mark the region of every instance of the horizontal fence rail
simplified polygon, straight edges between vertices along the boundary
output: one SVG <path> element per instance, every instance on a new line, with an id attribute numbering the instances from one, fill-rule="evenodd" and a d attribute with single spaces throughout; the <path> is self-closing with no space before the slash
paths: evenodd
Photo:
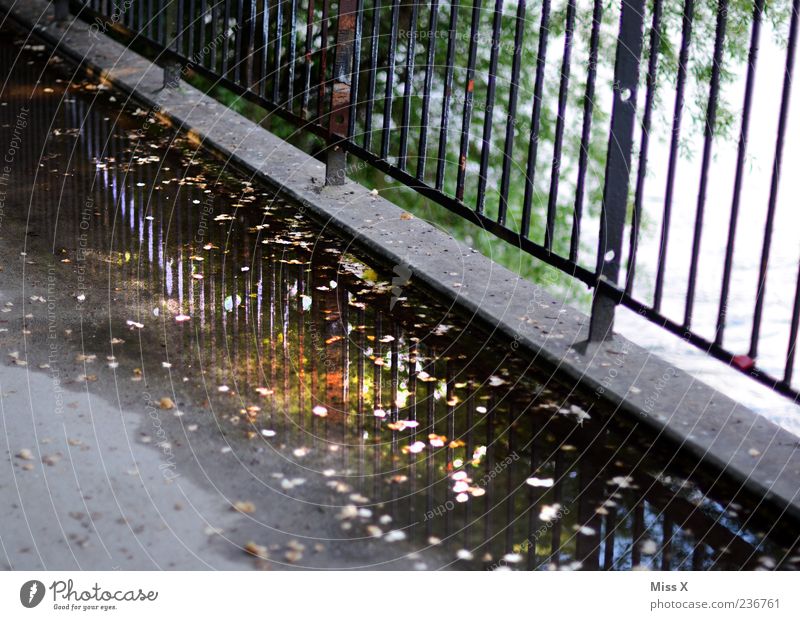
<path id="1" fill-rule="evenodd" d="M 800 274 L 798 244 L 798 224 L 787 239 L 781 201 L 792 121 L 791 92 L 797 44 L 798 0 L 752 0 L 732 6 L 728 0 L 544 0 L 530 1 L 436 0 L 71 0 L 70 9 L 97 29 L 149 46 L 158 62 L 178 67 L 177 76 L 190 71 L 268 109 L 300 132 L 320 138 L 327 148 L 327 183 L 343 183 L 348 173 L 346 153 L 512 245 L 595 289 L 589 339 L 607 339 L 620 304 L 795 401 L 800 395 L 794 376 L 800 309 Z M 768 143 L 764 191 L 752 191 L 753 140 L 766 133 L 777 136 Z M 756 136 L 751 135 L 758 88 L 770 90 L 770 113 L 760 111 Z M 762 71 L 772 72 L 769 84 L 758 82 L 759 53 L 769 40 L 770 59 Z M 742 267 L 741 252 L 750 252 L 754 265 Z M 728 173 L 719 162 L 734 153 Z M 646 247 L 645 232 L 653 230 L 655 242 Z M 776 263 L 784 279 L 773 282 Z M 742 280 L 752 292 L 741 295 Z"/>

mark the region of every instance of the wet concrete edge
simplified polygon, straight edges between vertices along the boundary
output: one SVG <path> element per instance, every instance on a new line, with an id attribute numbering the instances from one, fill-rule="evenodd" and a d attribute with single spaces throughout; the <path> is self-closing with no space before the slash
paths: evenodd
<path id="1" fill-rule="evenodd" d="M 553 299 L 541 285 L 523 279 L 423 220 L 409 217 L 403 210 L 352 181 L 338 187 L 323 187 L 324 166 L 303 152 L 183 82 L 179 90 L 162 91 L 162 70 L 80 20 L 61 25 L 54 23 L 47 0 L 29 0 L 24 3 L 0 0 L 0 12 L 9 13 L 19 23 L 72 62 L 81 63 L 87 72 L 109 82 L 187 134 L 199 144 L 269 184 L 300 205 L 310 215 L 388 265 L 408 265 L 414 280 L 453 304 L 498 335 L 511 341 L 511 347 L 533 355 L 536 363 L 556 374 L 562 381 L 573 382 L 665 436 L 795 518 L 800 520 L 800 440 L 795 436 L 621 336 L 581 353 L 576 350 L 586 338 L 588 316 Z"/>

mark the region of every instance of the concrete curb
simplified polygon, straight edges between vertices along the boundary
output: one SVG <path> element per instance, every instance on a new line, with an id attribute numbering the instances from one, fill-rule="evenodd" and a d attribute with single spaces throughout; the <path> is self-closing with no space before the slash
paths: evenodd
<path id="1" fill-rule="evenodd" d="M 23 4 L 0 0 L 0 9 L 72 61 L 82 63 L 85 69 L 130 95 L 202 145 L 273 186 L 322 223 L 389 265 L 409 265 L 415 280 L 483 325 L 533 355 L 537 364 L 554 372 L 560 380 L 576 384 L 658 432 L 795 518 L 800 520 L 800 440 L 790 433 L 622 337 L 580 353 L 575 347 L 586 339 L 589 317 L 551 298 L 541 286 L 517 276 L 428 223 L 408 216 L 402 209 L 355 183 L 323 188 L 324 165 L 185 83 L 164 98 L 161 69 L 108 37 L 90 34 L 88 25 L 78 20 L 64 25 L 55 25 L 45 0 L 29 0 Z"/>

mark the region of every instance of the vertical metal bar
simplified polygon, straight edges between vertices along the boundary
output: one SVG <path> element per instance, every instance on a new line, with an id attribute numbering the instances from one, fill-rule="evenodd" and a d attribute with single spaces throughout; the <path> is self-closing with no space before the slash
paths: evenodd
<path id="1" fill-rule="evenodd" d="M 525 189 L 520 233 L 523 238 L 529 237 L 533 195 L 535 190 L 534 184 L 536 163 L 538 154 L 539 134 L 542 103 L 542 97 L 547 46 L 549 35 L 550 0 L 543 0 L 538 44 L 536 76 L 533 95 L 534 99 L 530 126 L 525 185 Z"/>
<path id="2" fill-rule="evenodd" d="M 259 96 L 266 99 L 266 88 L 268 76 L 269 46 L 270 12 L 269 0 L 263 0 L 262 9 L 262 44 L 261 65 L 259 79 Z"/>
<path id="3" fill-rule="evenodd" d="M 376 90 L 377 68 L 379 45 L 379 39 L 381 0 L 375 0 L 373 6 L 370 41 L 370 66 L 368 74 L 368 82 L 366 108 L 365 112 L 364 147 L 367 151 L 371 151 L 372 133 L 372 122 Z"/>
<path id="4" fill-rule="evenodd" d="M 450 104 L 454 71 L 454 64 L 456 40 L 456 30 L 458 18 L 459 0 L 451 0 L 450 15 L 448 34 L 448 45 L 446 55 L 444 90 L 442 101 L 442 109 L 437 156 L 437 168 L 435 186 L 439 190 L 443 189 L 446 160 L 447 138 L 450 113 Z"/>
<path id="5" fill-rule="evenodd" d="M 662 298 L 670 227 L 675 175 L 679 156 L 680 142 L 680 133 L 689 50 L 692 35 L 694 4 L 694 0 L 685 0 L 682 22 L 682 42 L 680 51 L 672 129 L 665 196 L 655 287 L 653 307 L 656 311 L 660 310 Z"/>
<path id="6" fill-rule="evenodd" d="M 249 0 L 246 21 L 247 28 L 246 51 L 247 55 L 246 60 L 245 83 L 246 88 L 250 89 L 254 81 L 254 75 L 256 40 L 256 31 L 257 11 L 256 0 Z"/>
<path id="7" fill-rule="evenodd" d="M 177 5 L 177 16 L 175 40 L 175 50 L 178 55 L 183 55 L 184 37 L 184 19 L 185 17 L 184 12 L 185 4 L 183 0 L 171 0 L 171 4 Z"/>
<path id="8" fill-rule="evenodd" d="M 614 564 L 615 538 L 617 526 L 616 519 L 616 507 L 613 505 L 606 508 L 607 512 L 604 519 L 605 525 L 603 540 L 604 549 L 603 558 L 603 570 L 613 570 Z"/>
<path id="9" fill-rule="evenodd" d="M 363 26 L 364 0 L 357 0 L 356 17 L 354 38 L 355 40 L 354 44 L 351 85 L 351 111 L 347 136 L 352 139 L 355 135 L 356 129 L 357 108 L 360 83 L 360 73 Z"/>
<path id="10" fill-rule="evenodd" d="M 147 29 L 149 38 L 155 40 L 158 36 L 158 18 L 154 10 L 153 0 L 147 0 L 147 14 L 148 18 L 147 23 Z"/>
<path id="11" fill-rule="evenodd" d="M 218 3 L 214 0 L 211 1 L 215 3 L 211 6 L 211 23 L 210 34 L 211 40 L 216 43 L 211 48 L 210 60 L 211 70 L 215 72 L 217 71 L 217 49 L 218 45 L 216 44 L 217 38 L 216 32 L 218 13 Z M 223 51 L 225 48 L 225 42 L 223 38 Z"/>
<path id="12" fill-rule="evenodd" d="M 331 137 L 327 156 L 326 177 L 326 185 L 343 185 L 346 177 L 346 155 L 339 143 L 348 137 L 348 131 L 350 126 L 351 84 L 355 35 L 357 0 L 340 0 L 339 4 L 332 90 L 331 113 L 329 119 L 329 132 Z"/>
<path id="13" fill-rule="evenodd" d="M 614 80 L 615 85 L 611 124 L 606 164 L 597 261 L 597 287 L 593 298 L 589 334 L 589 341 L 601 341 L 611 337 L 614 317 L 618 296 L 606 289 L 604 285 L 616 286 L 620 267 L 622 242 L 627 209 L 630 165 L 635 117 L 640 58 L 643 44 L 643 19 L 645 0 L 622 0 L 619 36 L 616 54 Z"/>
<path id="14" fill-rule="evenodd" d="M 145 18 L 146 0 L 140 0 L 138 3 L 138 17 L 137 30 L 141 33 L 145 33 L 145 26 L 149 20 Z"/>
<path id="15" fill-rule="evenodd" d="M 166 18 L 165 11 L 166 9 L 159 4 L 159 9 L 157 13 L 157 42 L 166 47 L 167 43 L 166 28 Z"/>
<path id="16" fill-rule="evenodd" d="M 242 66 L 244 62 L 245 51 L 244 46 L 243 28 L 245 19 L 244 12 L 244 0 L 237 0 L 236 27 L 234 43 L 234 82 L 241 85 Z"/>
<path id="17" fill-rule="evenodd" d="M 511 74 L 508 109 L 506 117 L 506 125 L 501 178 L 497 220 L 499 224 L 505 225 L 508 203 L 508 197 L 510 185 L 511 170 L 516 124 L 516 119 L 521 61 L 521 55 L 525 30 L 525 20 L 527 4 L 527 0 L 518 0 Z"/>
<path id="18" fill-rule="evenodd" d="M 207 0 L 200 0 L 199 34 L 198 39 L 198 47 L 201 55 L 198 57 L 197 61 L 201 66 L 205 66 L 206 57 L 203 51 L 205 47 L 206 35 L 206 17 L 208 8 L 207 7 Z"/>
<path id="19" fill-rule="evenodd" d="M 554 144 L 545 231 L 544 244 L 548 251 L 552 250 L 555 219 L 557 206 L 563 138 L 566 121 L 566 112 L 571 64 L 571 52 L 574 33 L 576 8 L 575 0 L 569 0 L 566 17 L 566 25 L 561 70 Z"/>
<path id="20" fill-rule="evenodd" d="M 662 536 L 663 536 L 661 551 L 661 571 L 668 571 L 671 569 L 672 557 L 673 524 L 670 516 L 665 514 L 663 520 Z"/>
<path id="21" fill-rule="evenodd" d="M 315 4 L 314 0 L 308 0 L 306 27 L 306 33 L 304 67 L 304 86 L 301 105 L 301 118 L 308 118 L 309 105 L 310 99 L 313 52 L 313 35 L 315 11 Z"/>
<path id="22" fill-rule="evenodd" d="M 55 0 L 54 5 L 54 17 L 56 21 L 66 21 L 69 17 L 69 0 Z"/>
<path id="23" fill-rule="evenodd" d="M 473 105 L 475 69 L 477 56 L 478 38 L 482 0 L 473 0 L 472 16 L 471 21 L 468 60 L 462 116 L 462 124 L 459 157 L 457 172 L 456 199 L 463 202 L 470 134 L 470 128 Z"/>
<path id="24" fill-rule="evenodd" d="M 579 154 L 577 182 L 575 192 L 574 211 L 569 256 L 570 261 L 576 262 L 578 257 L 586 174 L 588 166 L 588 153 L 590 144 L 592 120 L 594 105 L 595 82 L 597 70 L 599 38 L 599 31 L 602 20 L 603 8 L 601 0 L 595 0 L 593 9 L 589 62 L 584 98 L 582 130 Z"/>
<path id="25" fill-rule="evenodd" d="M 400 147 L 397 165 L 401 170 L 405 170 L 408 147 L 409 125 L 410 121 L 412 88 L 414 72 L 416 40 L 416 33 L 420 0 L 413 0 L 411 13 L 409 21 L 406 59 L 403 101 L 402 120 L 400 130 Z"/>
<path id="26" fill-rule="evenodd" d="M 174 52 L 178 53 L 178 35 L 179 23 L 178 2 L 171 1 L 164 9 L 165 17 L 165 40 L 167 49 Z M 164 64 L 163 73 L 163 88 L 178 88 L 180 81 L 180 66 L 174 59 L 168 57 Z"/>
<path id="27" fill-rule="evenodd" d="M 383 116 L 383 125 L 380 156 L 384 160 L 388 158 L 390 142 L 390 137 L 394 82 L 395 65 L 395 61 L 399 23 L 400 0 L 393 0 L 391 19 L 391 25 L 389 45 L 386 67 L 387 71 L 385 89 Z"/>
<path id="28" fill-rule="evenodd" d="M 432 86 L 434 68 L 439 0 L 432 0 L 430 9 L 427 44 L 427 50 L 420 122 L 420 133 L 416 177 L 423 182 L 425 175 L 425 167 L 427 158 L 428 128 L 430 109 L 430 98 Z"/>
<path id="29" fill-rule="evenodd" d="M 771 246 L 783 158 L 783 149 L 788 117 L 794 67 L 794 59 L 797 41 L 798 0 L 794 0 L 792 10 L 781 102 L 770 190 L 759 271 L 759 276 L 749 352 L 749 358 L 756 359 L 758 351 L 758 343 L 762 318 L 766 286 L 766 282 Z"/>
<path id="30" fill-rule="evenodd" d="M 297 0 L 290 0 L 289 5 L 289 12 L 287 18 L 288 24 L 287 33 L 289 37 L 287 53 L 287 93 L 286 98 L 287 106 L 291 112 L 293 108 L 294 93 L 296 70 L 296 61 L 297 45 L 296 26 Z"/>
<path id="31" fill-rule="evenodd" d="M 737 163 L 734 182 L 733 196 L 727 241 L 722 283 L 714 343 L 721 346 L 725 329 L 727 309 L 736 233 L 741 195 L 741 188 L 744 175 L 744 170 L 754 83 L 760 36 L 761 19 L 764 7 L 764 0 L 755 0 L 750 46 L 748 58 L 748 65 L 743 106 L 743 112 L 737 154 Z"/>
<path id="32" fill-rule="evenodd" d="M 196 15 L 196 0 L 189 0 L 189 16 L 187 21 L 188 37 L 188 43 L 187 58 L 193 59 L 195 40 L 194 31 L 195 33 Z"/>
<path id="33" fill-rule="evenodd" d="M 642 133 L 637 171 L 637 181 L 634 198 L 634 206 L 632 216 L 627 264 L 625 293 L 631 295 L 634 282 L 642 206 L 647 169 L 647 162 L 653 106 L 655 95 L 659 53 L 661 41 L 661 30 L 662 0 L 654 0 L 654 4 L 650 37 L 648 69 L 646 81 L 646 96 L 644 113 L 642 123 Z"/>
<path id="34" fill-rule="evenodd" d="M 228 63 L 229 41 L 229 37 L 230 31 L 229 27 L 230 17 L 230 5 L 232 0 L 224 0 L 224 21 L 222 27 L 223 44 L 222 47 L 222 58 L 221 77 L 228 78 Z"/>
<path id="35" fill-rule="evenodd" d="M 684 327 L 689 328 L 691 324 L 696 287 L 696 279 L 703 226 L 703 221 L 708 181 L 708 171 L 711 159 L 718 101 L 719 85 L 725 36 L 726 18 L 728 9 L 727 0 L 719 0 L 715 41 L 709 97 L 706 116 L 704 144 L 701 168 L 700 184 L 698 195 L 690 267 L 684 317 Z"/>
<path id="36" fill-rule="evenodd" d="M 800 266 L 798 266 L 798 271 L 794 299 L 792 315 L 790 325 L 789 340 L 787 350 L 784 377 L 784 381 L 787 385 L 791 385 L 794 366 L 794 362 L 797 345 L 798 333 L 798 328 L 800 325 Z"/>
<path id="37" fill-rule="evenodd" d="M 281 100 L 281 76 L 282 52 L 282 46 L 284 19 L 283 14 L 283 4 L 284 0 L 276 0 L 275 31 L 275 47 L 273 77 L 273 93 L 272 95 L 273 103 L 278 104 Z"/>
<path id="38" fill-rule="evenodd" d="M 321 120 L 324 112 L 326 102 L 327 82 L 327 64 L 328 50 L 329 28 L 329 11 L 330 7 L 329 0 L 323 0 L 321 22 L 321 45 L 320 54 L 319 85 L 317 105 L 317 118 Z"/>
<path id="39" fill-rule="evenodd" d="M 641 542 L 644 535 L 645 527 L 645 508 L 644 499 L 640 499 L 633 509 L 632 541 L 631 554 L 631 569 L 640 565 L 642 552 L 641 549 Z"/>
<path id="40" fill-rule="evenodd" d="M 566 479 L 564 457 L 564 451 L 558 450 L 555 455 L 554 462 L 554 476 L 555 483 L 552 488 L 554 504 L 562 504 L 563 500 L 563 486 Z M 560 567 L 562 542 L 561 540 L 562 528 L 562 518 L 556 518 L 553 522 L 551 537 L 551 547 L 550 562 L 557 567 Z"/>
<path id="41" fill-rule="evenodd" d="M 496 90 L 497 68 L 500 43 L 500 34 L 502 23 L 502 16 L 503 0 L 496 0 L 493 13 L 492 28 L 492 39 L 486 100 L 486 104 L 484 108 L 484 117 L 478 185 L 476 201 L 476 209 L 477 213 L 483 213 L 490 155 L 493 124 L 494 103 Z"/>
<path id="42" fill-rule="evenodd" d="M 234 82 L 247 88 L 247 80 L 245 66 L 246 62 L 247 46 L 246 34 L 247 30 L 246 4 L 244 0 L 238 0 L 237 4 L 235 37 L 234 42 Z"/>

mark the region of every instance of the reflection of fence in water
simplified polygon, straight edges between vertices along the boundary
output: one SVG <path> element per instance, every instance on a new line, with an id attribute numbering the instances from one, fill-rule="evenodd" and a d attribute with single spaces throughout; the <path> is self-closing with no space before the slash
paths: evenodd
<path id="1" fill-rule="evenodd" d="M 123 119 L 109 137 L 102 114 L 89 113 L 84 96 L 76 96 L 61 119 L 65 127 L 83 127 L 74 154 L 71 139 L 55 138 L 49 145 L 75 172 L 63 182 L 76 190 L 61 192 L 62 202 L 46 201 L 47 223 L 65 241 L 87 236 L 87 249 L 114 262 L 108 286 L 128 287 L 116 292 L 126 305 L 148 313 L 160 306 L 166 320 L 170 358 L 200 361 L 210 386 L 227 382 L 247 399 L 257 385 L 274 390 L 258 421 L 275 425 L 288 444 L 336 448 L 335 458 L 350 472 L 349 483 L 375 502 L 383 502 L 396 527 L 418 524 L 408 531 L 422 543 L 432 536 L 473 551 L 476 560 L 492 566 L 506 553 L 519 549 L 525 566 L 568 565 L 577 560 L 586 568 L 625 568 L 649 561 L 662 568 L 748 565 L 755 561 L 750 534 L 742 534 L 673 494 L 642 471 L 633 473 L 636 489 L 617 489 L 606 481 L 632 474 L 615 436 L 578 426 L 547 408 L 556 395 L 540 390 L 535 373 L 457 327 L 437 337 L 429 328 L 442 311 L 414 300 L 389 312 L 389 288 L 379 294 L 339 269 L 340 252 L 334 242 L 314 237 L 290 208 L 261 219 L 253 208 L 233 209 L 230 205 L 252 194 L 227 182 L 212 188 L 216 179 L 192 168 L 182 183 L 181 155 L 163 154 L 161 144 L 132 153 L 136 117 Z M 458 459 L 467 462 L 481 445 L 487 450 L 477 467 L 466 467 L 474 485 L 483 481 L 485 493 L 459 503 L 450 476 Z M 402 449 L 433 433 L 447 438 L 441 448 L 408 453 Z M 528 375 L 518 386 L 488 384 L 500 365 L 509 369 L 508 381 Z M 524 483 L 529 475 L 556 480 L 551 489 L 533 488 Z M 416 420 L 420 426 L 402 431 L 387 430 L 387 421 Z M 550 522 L 539 519 L 543 506 L 561 505 L 560 517 Z M 172 316 L 184 312 L 193 318 L 190 323 L 172 325 Z M 84 230 L 79 214 L 90 204 L 91 224 Z M 314 415 L 316 405 L 327 407 L 327 418 Z M 378 408 L 386 411 L 386 421 L 373 415 Z M 214 199 L 212 213 L 206 212 L 210 194 Z M 51 189 L 57 174 L 45 177 Z M 643 542 L 656 545 L 643 554 Z M 129 165 L 139 155 L 146 163 Z M 220 250 L 202 250 L 209 242 Z M 41 112 L 52 119 L 56 109 Z M 229 212 L 232 219 L 213 220 Z M 485 346 L 483 357 L 471 358 Z"/>
<path id="2" fill-rule="evenodd" d="M 99 30 L 122 29 L 235 92 L 261 104 L 310 133 L 340 145 L 378 169 L 497 236 L 597 289 L 592 334 L 597 339 L 611 328 L 614 306 L 620 302 L 667 330 L 784 395 L 795 398 L 795 346 L 800 318 L 800 284 L 790 279 L 767 288 L 789 106 L 798 22 L 798 0 L 789 1 L 769 15 L 787 42 L 781 101 L 769 115 L 779 119 L 769 189 L 764 191 L 763 239 L 756 240 L 760 266 L 752 292 L 747 292 L 747 311 L 728 316 L 741 268 L 736 268 L 737 224 L 749 214 L 740 204 L 747 167 L 749 122 L 766 2 L 741 5 L 719 0 L 710 8 L 694 2 L 623 0 L 618 3 L 528 2 L 463 5 L 445 1 L 415 2 L 280 0 L 145 3 L 132 1 L 119 7 L 104 0 L 72 2 Z M 734 169 L 724 173 L 733 179 L 724 256 L 712 261 L 702 251 L 706 213 L 710 173 L 719 130 L 729 121 L 720 94 L 738 69 L 746 78 L 740 117 L 734 123 L 739 138 Z M 690 114 L 702 117 L 702 156 L 692 170 L 699 170 L 698 194 L 689 198 L 693 211 L 685 274 L 671 274 L 666 259 L 684 254 L 673 230 L 679 210 L 681 144 L 689 132 Z M 660 232 L 652 295 L 634 282 L 648 169 L 665 153 L 665 193 L 654 222 Z M 762 324 L 768 304 L 782 304 L 786 333 L 777 350 L 765 351 Z M 720 272 L 719 294 L 697 305 L 699 271 Z M 663 303 L 667 280 L 686 277 L 677 311 Z M 649 141 L 651 128 L 662 122 L 672 126 L 667 145 Z M 745 343 L 739 334 L 725 328 L 741 321 L 750 325 Z M 587 217 L 586 208 L 603 202 L 603 217 Z M 658 101 L 671 98 L 674 85 L 674 110 L 659 110 Z M 784 303 L 784 288 L 791 290 L 793 302 Z M 621 42 L 613 63 L 617 34 Z"/>

